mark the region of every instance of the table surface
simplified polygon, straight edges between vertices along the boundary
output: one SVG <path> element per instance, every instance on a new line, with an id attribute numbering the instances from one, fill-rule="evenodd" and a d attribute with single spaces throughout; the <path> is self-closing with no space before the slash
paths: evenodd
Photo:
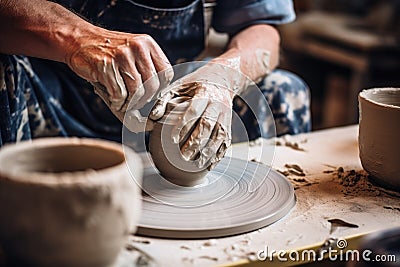
<path id="1" fill-rule="evenodd" d="M 335 128 L 294 136 L 288 136 L 272 139 L 260 139 L 249 144 L 245 143 L 235 144 L 230 152 L 231 156 L 248 160 L 255 160 L 268 165 L 285 173 L 294 186 L 297 199 L 296 206 L 289 214 L 279 221 L 269 226 L 246 234 L 209 240 L 183 240 L 161 239 L 136 236 L 130 236 L 129 244 L 145 252 L 156 260 L 158 266 L 211 266 L 240 263 L 255 255 L 258 251 L 268 247 L 269 251 L 274 250 L 289 250 L 320 243 L 330 237 L 344 238 L 359 234 L 392 228 L 400 225 L 400 199 L 397 193 L 374 186 L 367 180 L 358 157 L 358 127 L 354 125 L 346 127 Z M 345 227 L 332 227 L 329 219 L 338 219 L 357 225 L 359 228 Z M 293 164 L 298 165 L 303 171 L 305 176 L 293 169 Z"/>

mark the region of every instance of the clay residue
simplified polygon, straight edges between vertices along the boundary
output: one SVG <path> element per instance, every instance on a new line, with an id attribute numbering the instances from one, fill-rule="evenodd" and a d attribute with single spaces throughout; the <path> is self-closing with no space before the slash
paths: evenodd
<path id="1" fill-rule="evenodd" d="M 146 267 L 158 266 L 154 258 L 139 248 L 130 244 L 128 244 L 125 248 L 125 250 L 130 254 L 119 254 L 124 256 L 118 258 L 116 263 L 112 266 L 130 266 L 133 262 L 134 266 L 148 266 Z"/>
<path id="2" fill-rule="evenodd" d="M 150 240 L 142 239 L 134 238 L 136 239 L 130 239 L 130 242 L 134 243 L 145 244 L 147 245 L 152 243 L 151 242 Z M 130 234 L 132 235 L 136 234 L 134 233 Z"/>
<path id="3" fill-rule="evenodd" d="M 297 176 L 305 176 L 304 170 L 298 165 L 296 164 L 285 164 L 284 166 L 289 173 Z"/>
<path id="4" fill-rule="evenodd" d="M 338 228 L 341 227 L 354 228 L 358 228 L 359 226 L 355 224 L 347 222 L 341 219 L 337 219 L 336 218 L 332 219 L 328 219 L 328 222 L 331 223 L 330 235 L 331 234 Z"/>
<path id="5" fill-rule="evenodd" d="M 262 146 L 262 139 L 257 139 L 253 140 L 248 142 L 250 143 L 248 143 L 250 147 L 261 146 Z"/>
<path id="6" fill-rule="evenodd" d="M 400 207 L 387 206 L 383 206 L 384 209 L 386 209 L 400 212 Z"/>
<path id="7" fill-rule="evenodd" d="M 219 242 L 215 239 L 211 239 L 206 241 L 202 244 L 202 246 L 207 247 L 216 246 L 218 243 Z"/>
<path id="8" fill-rule="evenodd" d="M 400 197 L 400 193 L 389 190 L 375 185 L 369 180 L 370 176 L 365 170 L 353 170 L 355 169 L 346 170 L 342 167 L 336 167 L 338 168 L 322 171 L 325 173 L 332 174 L 334 178 L 339 184 L 343 186 L 341 192 L 346 196 L 359 196 L 360 194 L 376 196 L 380 196 L 382 193 L 396 197 Z"/>
<path id="9" fill-rule="evenodd" d="M 217 257 L 214 257 L 206 255 L 200 255 L 202 256 L 194 257 L 183 257 L 182 260 L 184 262 L 191 263 L 189 264 L 193 264 L 196 262 L 194 261 L 203 260 L 207 260 L 211 261 L 216 262 L 219 260 Z"/>
<path id="10" fill-rule="evenodd" d="M 313 182 L 309 181 L 305 176 L 307 175 L 301 166 L 297 164 L 291 164 L 287 163 L 284 165 L 284 169 L 277 169 L 277 171 L 285 176 L 291 181 L 293 185 L 295 190 L 299 189 L 301 187 L 306 186 L 310 186 L 314 184 L 318 184 L 318 182 Z"/>
<path id="11" fill-rule="evenodd" d="M 253 261 L 257 260 L 256 254 L 257 253 L 253 251 L 249 251 L 248 245 L 250 244 L 250 240 L 246 239 L 242 240 L 237 243 L 232 244 L 229 246 L 224 248 L 224 252 L 227 257 L 227 260 L 233 262 L 243 259 L 247 259 L 248 260 Z"/>
<path id="12" fill-rule="evenodd" d="M 303 169 L 297 164 L 292 164 L 286 163 L 283 170 L 279 169 L 276 170 L 285 176 L 287 176 L 287 177 L 292 175 L 297 176 L 305 176 L 305 173 Z"/>
<path id="13" fill-rule="evenodd" d="M 254 158 L 249 161 L 253 162 L 258 163 L 260 164 L 263 164 L 261 161 L 255 158 Z"/>
<path id="14" fill-rule="evenodd" d="M 285 146 L 293 149 L 298 151 L 302 151 L 305 152 L 306 150 L 300 145 L 307 143 L 308 140 L 307 139 L 303 139 L 299 141 L 295 141 L 290 139 L 292 138 L 288 135 L 286 135 L 284 136 L 279 138 L 275 138 L 274 145 L 279 146 Z"/>
<path id="15" fill-rule="evenodd" d="M 214 257 L 206 255 L 201 255 L 203 256 L 199 256 L 199 259 L 207 259 L 213 261 L 218 261 L 218 258 L 216 257 Z"/>

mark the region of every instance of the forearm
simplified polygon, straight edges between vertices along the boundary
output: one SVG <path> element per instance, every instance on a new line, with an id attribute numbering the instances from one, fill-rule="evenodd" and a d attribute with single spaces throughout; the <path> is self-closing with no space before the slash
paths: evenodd
<path id="1" fill-rule="evenodd" d="M 58 4 L 52 2 L 41 0 L 0 0 L 0 34 L 3 40 L 0 44 L 0 53 L 11 54 L 19 54 L 65 62 L 66 55 L 76 49 L 78 39 L 90 31 L 95 31 L 97 27 L 94 26 Z"/>
<path id="2" fill-rule="evenodd" d="M 243 30 L 231 38 L 225 53 L 218 57 L 220 59 L 230 59 L 235 57 L 240 59 L 240 69 L 242 73 L 249 77 L 252 81 L 257 81 L 266 75 L 266 72 L 274 69 L 278 65 L 279 59 L 279 55 L 280 37 L 278 31 L 273 27 L 269 25 L 254 25 Z"/>

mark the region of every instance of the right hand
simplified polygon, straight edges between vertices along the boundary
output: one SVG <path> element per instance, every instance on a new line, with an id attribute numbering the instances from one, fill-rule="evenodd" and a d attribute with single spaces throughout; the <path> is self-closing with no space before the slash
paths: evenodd
<path id="1" fill-rule="evenodd" d="M 202 168 L 206 166 L 210 169 L 222 159 L 231 142 L 232 101 L 235 94 L 240 92 L 245 85 L 245 80 L 240 73 L 240 57 L 235 57 L 231 58 L 217 58 L 171 84 L 168 91 L 166 89 L 156 102 L 149 116 L 151 120 L 156 121 L 165 115 L 167 104 L 175 98 L 183 96 L 187 98 L 189 103 L 186 109 L 176 122 L 171 134 L 172 141 L 176 144 L 179 144 L 182 156 L 186 161 L 195 161 L 198 167 Z"/>
<path id="2" fill-rule="evenodd" d="M 72 52 L 67 55 L 66 62 L 73 71 L 80 76 L 95 85 L 95 91 L 102 98 L 116 116 L 122 121 L 125 112 L 129 105 L 129 109 L 139 109 L 149 102 L 160 87 L 170 82 L 173 77 L 173 72 L 170 64 L 167 58 L 157 43 L 149 35 L 141 34 L 133 34 L 111 31 L 96 27 L 96 31 L 79 39 L 79 44 Z M 159 76 L 156 74 L 162 71 L 165 71 Z M 143 82 L 150 80 L 143 87 Z"/>

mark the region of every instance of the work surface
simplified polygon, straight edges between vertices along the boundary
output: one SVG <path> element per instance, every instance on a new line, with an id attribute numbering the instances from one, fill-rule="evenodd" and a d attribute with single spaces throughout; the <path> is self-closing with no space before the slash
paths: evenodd
<path id="1" fill-rule="evenodd" d="M 260 250 L 289 250 L 311 245 L 320 244 L 329 237 L 345 238 L 355 235 L 389 228 L 400 225 L 400 199 L 396 193 L 374 186 L 366 179 L 367 175 L 362 169 L 358 154 L 358 126 L 353 126 L 336 128 L 295 136 L 289 136 L 273 139 L 261 139 L 249 144 L 235 144 L 231 156 L 260 162 L 271 165 L 270 152 L 275 150 L 275 156 L 272 164 L 273 168 L 284 173 L 294 186 L 297 199 L 296 207 L 285 217 L 276 223 L 256 231 L 236 236 L 206 240 L 180 240 L 160 239 L 135 236 L 131 236 L 128 247 L 133 246 L 145 252 L 155 260 L 157 266 L 213 266 L 226 264 L 245 263 L 246 259 L 256 259 L 256 253 Z M 335 227 L 327 220 L 339 219 L 359 227 Z"/>

